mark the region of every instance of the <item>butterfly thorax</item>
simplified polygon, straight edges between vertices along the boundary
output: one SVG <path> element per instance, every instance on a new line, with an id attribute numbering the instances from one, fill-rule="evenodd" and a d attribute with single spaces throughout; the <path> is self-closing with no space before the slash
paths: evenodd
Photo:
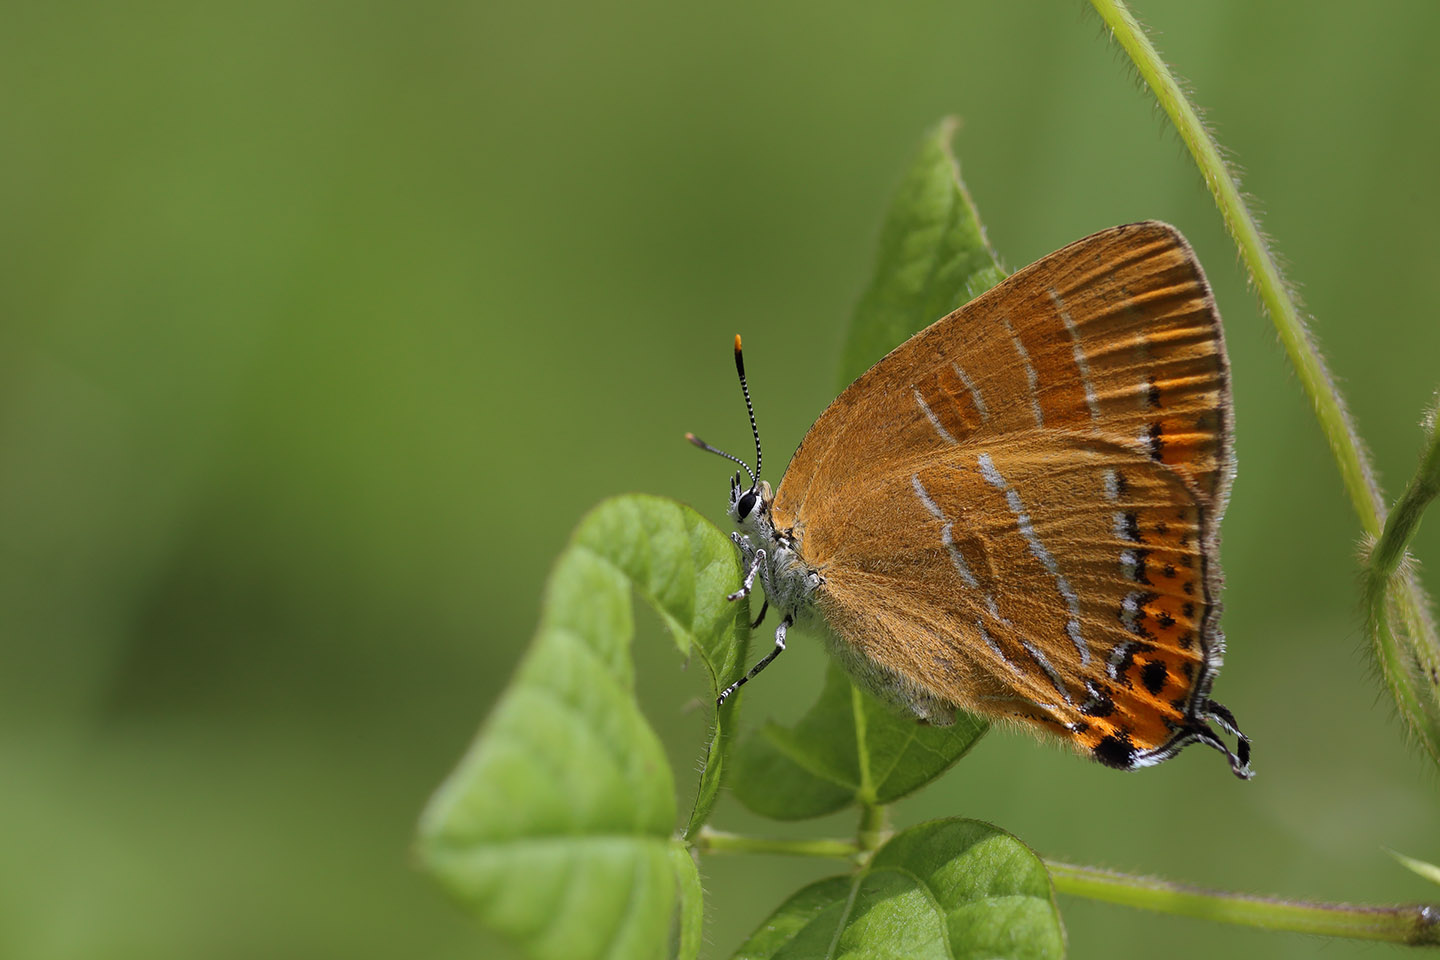
<path id="1" fill-rule="evenodd" d="M 739 529 L 731 536 L 740 551 L 743 565 L 748 571 L 760 550 L 765 552 L 757 568 L 757 575 L 764 588 L 767 601 L 795 623 L 811 623 L 815 605 L 815 595 L 824 582 L 823 575 L 802 558 L 799 539 L 793 530 L 776 530 L 772 511 L 773 493 L 768 483 L 761 481 L 751 490 L 733 488 L 728 512 Z"/>

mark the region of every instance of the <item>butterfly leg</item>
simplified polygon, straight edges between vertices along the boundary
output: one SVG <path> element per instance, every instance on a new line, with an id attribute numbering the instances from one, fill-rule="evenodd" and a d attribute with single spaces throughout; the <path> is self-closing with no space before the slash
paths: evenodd
<path id="1" fill-rule="evenodd" d="M 778 626 L 775 637 L 775 646 L 772 651 L 752 667 L 748 673 L 725 689 L 716 700 L 717 709 L 724 703 L 726 699 L 747 682 L 757 675 L 781 653 L 786 649 L 785 638 L 788 627 L 793 623 L 792 618 L 787 615 Z"/>
<path id="2" fill-rule="evenodd" d="M 750 625 L 752 630 L 756 628 L 764 621 L 768 608 L 768 597 L 763 601 L 761 610 L 758 616 Z"/>
<path id="3" fill-rule="evenodd" d="M 1231 761 L 1237 775 L 1249 779 L 1249 763 L 1251 747 L 1250 740 L 1238 727 L 1238 723 L 1229 709 L 1216 701 L 1207 699 L 1206 703 L 1205 716 L 1215 722 L 1224 730 L 1237 738 L 1236 756 Z"/>
<path id="4" fill-rule="evenodd" d="M 757 549 L 754 554 L 740 590 L 726 596 L 728 601 L 734 601 L 749 595 L 755 578 L 766 556 L 765 549 Z"/>

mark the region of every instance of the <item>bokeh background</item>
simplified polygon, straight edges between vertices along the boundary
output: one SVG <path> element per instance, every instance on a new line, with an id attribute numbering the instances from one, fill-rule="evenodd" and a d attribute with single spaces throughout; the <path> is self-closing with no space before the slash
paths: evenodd
<path id="1" fill-rule="evenodd" d="M 1357 530 L 1326 449 L 1192 165 L 1081 2 L 816 3 L 332 2 L 50 4 L 9 2 L 0 47 L 0 956 L 22 960 L 290 956 L 510 958 L 411 867 L 407 849 L 417 811 L 467 743 L 526 646 L 548 565 L 585 509 L 617 491 L 670 494 L 721 520 L 728 468 L 682 443 L 687 428 L 742 452 L 749 441 L 728 347 L 742 330 L 763 431 L 780 462 L 832 396 L 841 335 L 869 272 L 879 218 L 923 131 L 948 112 L 964 118 L 956 149 L 993 242 L 1013 269 L 1097 228 L 1152 216 L 1178 224 L 1194 242 L 1216 288 L 1232 353 L 1241 469 L 1224 531 L 1230 656 L 1217 690 L 1255 737 L 1258 779 L 1242 785 L 1206 750 L 1136 775 L 1119 775 L 1014 734 L 993 734 L 941 782 L 896 809 L 898 824 L 957 813 L 996 821 L 1050 856 L 1287 896 L 1393 901 L 1440 897 L 1389 861 L 1383 847 L 1440 859 L 1437 777 L 1403 740 L 1365 656 L 1355 589 Z M 1438 6 L 1426 2 L 1298 5 L 1288 0 L 1145 0 L 1136 5 L 1244 168 L 1392 496 L 1413 468 L 1440 355 L 1434 284 L 1440 246 Z M 1074 957 L 1310 957 L 1319 943 L 1061 899 Z M 821 862 L 707 859 L 710 955 L 725 956 L 789 891 L 835 869 Z M 653 616 L 642 616 L 637 646 L 644 702 L 687 789 L 703 743 L 702 677 L 684 671 Z M 795 716 L 819 687 L 823 655 L 802 639 L 747 696 L 749 722 Z M 716 824 L 757 833 L 849 834 L 850 817 L 792 827 L 760 821 L 725 799 Z M 1387 948 L 1331 943 L 1326 957 L 1377 956 Z M 1421 560 L 1440 557 L 1434 521 L 1418 541 Z"/>

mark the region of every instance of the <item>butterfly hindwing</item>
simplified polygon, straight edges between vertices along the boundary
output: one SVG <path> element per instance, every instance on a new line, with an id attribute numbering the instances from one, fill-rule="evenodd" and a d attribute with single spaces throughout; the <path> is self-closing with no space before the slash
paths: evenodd
<path id="1" fill-rule="evenodd" d="M 809 558 L 826 578 L 819 602 L 828 622 L 886 673 L 912 678 L 937 701 L 991 716 L 1024 720 L 1070 736 L 1088 751 L 1123 740 L 1135 756 L 1158 750 L 1202 714 L 1223 646 L 1214 628 L 1218 608 L 1203 541 L 1204 512 L 1184 478 L 1134 450 L 1081 435 L 1029 433 L 1024 444 L 956 450 L 885 478 L 867 501 L 853 512 L 846 546 L 830 556 Z"/>

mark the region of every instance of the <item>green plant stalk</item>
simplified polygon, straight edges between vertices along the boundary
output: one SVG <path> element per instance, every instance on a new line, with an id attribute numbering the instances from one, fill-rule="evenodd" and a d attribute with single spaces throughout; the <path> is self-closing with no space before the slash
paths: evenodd
<path id="1" fill-rule="evenodd" d="M 867 857 L 882 846 L 893 833 L 890 827 L 888 806 L 868 803 L 862 805 L 856 843 L 862 857 Z"/>
<path id="2" fill-rule="evenodd" d="M 863 805 L 868 808 L 874 805 L 876 794 L 870 767 L 867 734 L 867 719 L 864 700 L 858 688 L 852 685 L 851 692 L 852 714 L 854 721 L 859 779 L 857 793 Z"/>
<path id="3" fill-rule="evenodd" d="M 1381 537 L 1384 500 L 1361 442 L 1319 350 L 1307 332 L 1296 302 L 1218 147 L 1181 87 L 1122 0 L 1089 0 L 1164 109 L 1194 159 L 1215 200 L 1321 426 L 1339 468 L 1342 480 L 1367 538 Z M 1377 659 L 1406 724 L 1438 765 L 1440 756 L 1440 639 L 1428 614 L 1429 604 L 1413 574 L 1402 572 L 1382 590 L 1390 603 L 1383 608 L 1371 603 L 1372 631 Z M 1391 609 L 1405 627 L 1406 636 L 1400 636 L 1389 626 Z"/>
<path id="4" fill-rule="evenodd" d="M 1388 906 L 1370 906 L 1289 900 L 1203 889 L 1152 878 L 1048 860 L 1044 861 L 1058 893 L 1136 908 L 1270 930 L 1414 945 L 1440 946 L 1440 906 L 1424 904 Z M 697 837 L 696 848 L 701 854 L 771 854 L 827 858 L 859 862 L 869 853 L 858 841 L 835 839 L 788 840 L 752 837 L 705 828 Z"/>
<path id="5" fill-rule="evenodd" d="M 1389 626 L 1394 619 L 1405 619 L 1413 635 L 1434 635 L 1434 626 L 1427 616 L 1425 607 L 1407 608 L 1402 600 L 1405 586 L 1419 593 L 1413 573 L 1406 564 L 1407 548 L 1418 530 L 1424 511 L 1440 492 L 1440 432 L 1436 428 L 1437 407 L 1427 419 L 1427 445 L 1415 474 L 1387 519 L 1383 532 L 1371 551 L 1365 574 L 1365 598 L 1369 633 L 1375 638 L 1377 653 L 1386 677 L 1398 676 L 1412 682 L 1393 685 L 1403 712 L 1422 710 L 1422 693 L 1403 657 L 1404 648 Z M 1418 654 L 1419 685 L 1429 678 L 1432 689 L 1436 683 L 1435 660 Z"/>
<path id="6" fill-rule="evenodd" d="M 704 826 L 694 839 L 694 847 L 700 854 L 772 854 L 837 859 L 853 861 L 862 854 L 861 846 L 855 841 L 836 839 L 797 840 L 762 838 L 731 833 Z"/>
<path id="7" fill-rule="evenodd" d="M 1151 878 L 1132 876 L 1095 868 L 1045 861 L 1058 892 L 1137 908 L 1271 930 L 1422 946 L 1440 946 L 1440 908 L 1432 905 L 1368 906 L 1283 900 L 1200 889 Z"/>
<path id="8" fill-rule="evenodd" d="M 876 802 L 876 791 L 871 771 L 867 737 L 867 718 L 865 700 L 857 687 L 851 686 L 852 714 L 854 718 L 860 784 L 857 793 L 860 802 L 861 814 L 857 832 L 858 849 L 865 855 L 872 853 L 881 846 L 888 835 L 888 811 L 886 807 Z"/>
<path id="9" fill-rule="evenodd" d="M 1417 471 L 1388 517 L 1383 531 L 1371 555 L 1370 564 L 1372 572 L 1377 576 L 1388 581 L 1402 562 L 1409 544 L 1417 532 L 1424 511 L 1440 492 L 1440 433 L 1435 424 L 1436 412 L 1431 412 L 1428 434 L 1428 442 Z"/>

